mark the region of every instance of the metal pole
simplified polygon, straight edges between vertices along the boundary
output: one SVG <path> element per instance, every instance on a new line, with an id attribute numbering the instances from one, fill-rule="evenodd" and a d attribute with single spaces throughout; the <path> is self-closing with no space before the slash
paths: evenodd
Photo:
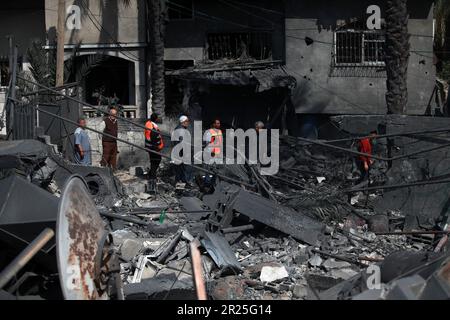
<path id="1" fill-rule="evenodd" d="M 116 214 L 108 213 L 104 212 L 100 212 L 100 215 L 108 218 L 121 220 L 132 223 L 140 225 L 149 226 L 150 224 L 144 221 L 142 221 L 125 216 L 120 215 Z"/>
<path id="2" fill-rule="evenodd" d="M 231 233 L 237 233 L 243 231 L 253 230 L 254 228 L 254 226 L 252 225 L 242 225 L 244 226 L 240 226 L 227 228 L 222 229 L 222 231 L 224 234 Z"/>
<path id="3" fill-rule="evenodd" d="M 0 290 L 22 269 L 54 236 L 54 230 L 47 228 L 24 249 L 0 274 Z"/>
<path id="4" fill-rule="evenodd" d="M 12 63 L 10 73 L 10 86 L 8 92 L 8 96 L 11 100 L 6 101 L 7 115 L 8 115 L 7 124 L 7 135 L 9 139 L 11 133 L 14 129 L 14 109 L 13 107 L 15 102 L 16 96 L 17 69 L 18 57 L 18 49 L 16 45 L 15 47 L 10 50 L 14 53 L 11 57 Z"/>
<path id="5" fill-rule="evenodd" d="M 326 252 L 314 249 L 311 251 L 320 255 L 326 256 L 332 258 L 340 260 L 353 264 L 357 265 L 361 265 L 362 264 L 358 261 L 355 261 L 349 258 L 344 257 L 336 255 Z"/>
<path id="6" fill-rule="evenodd" d="M 197 294 L 198 299 L 203 301 L 207 300 L 207 296 L 205 284 L 203 277 L 203 271 L 201 256 L 200 252 L 198 248 L 198 240 L 193 240 L 195 241 L 190 242 L 190 249 L 192 264 L 193 276 Z"/>
<path id="7" fill-rule="evenodd" d="M 158 258 L 156 261 L 158 263 L 163 264 L 165 261 L 169 256 L 169 255 L 175 248 L 179 242 L 181 238 L 182 234 L 182 232 L 178 232 L 178 234 L 172 239 L 170 243 L 164 251 Z"/>
<path id="8" fill-rule="evenodd" d="M 65 33 L 65 15 L 66 17 L 65 10 L 66 12 L 65 4 L 65 0 L 58 0 L 58 8 L 57 31 L 57 50 L 56 73 L 56 86 L 62 86 L 64 83 L 64 55 Z"/>
<path id="9" fill-rule="evenodd" d="M 10 78 L 11 78 L 13 62 L 14 49 L 13 48 L 13 36 L 11 35 L 7 37 L 9 42 L 9 74 Z"/>

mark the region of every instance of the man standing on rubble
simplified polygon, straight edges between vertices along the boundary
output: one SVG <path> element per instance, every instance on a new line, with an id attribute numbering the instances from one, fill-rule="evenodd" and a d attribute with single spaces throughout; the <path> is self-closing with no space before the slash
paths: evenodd
<path id="1" fill-rule="evenodd" d="M 211 159 L 218 158 L 222 156 L 223 142 L 223 136 L 221 128 L 221 122 L 217 117 L 212 123 L 211 128 L 205 132 L 204 137 L 204 143 L 206 147 L 206 152 L 211 154 Z"/>
<path id="2" fill-rule="evenodd" d="M 75 146 L 74 155 L 75 163 L 80 165 L 87 166 L 91 166 L 92 164 L 90 139 L 85 128 L 86 128 L 86 122 L 85 118 L 80 118 L 78 121 L 78 127 L 74 134 L 74 148 Z"/>
<path id="3" fill-rule="evenodd" d="M 358 156 L 357 163 L 358 168 L 360 172 L 361 176 L 358 182 L 358 184 L 369 179 L 370 169 L 373 163 L 373 161 L 371 158 L 373 146 L 373 141 L 377 134 L 377 131 L 371 131 L 368 138 L 360 139 L 358 142 L 358 152 L 364 153 L 368 155 L 362 155 Z"/>
<path id="4" fill-rule="evenodd" d="M 159 153 L 164 149 L 164 143 L 161 134 L 160 130 L 156 122 L 159 122 L 159 117 L 157 113 L 153 113 L 150 118 L 145 125 L 145 147 L 155 152 L 149 152 L 150 162 L 149 181 L 148 188 L 148 192 L 155 194 L 157 190 L 156 189 L 156 185 L 157 171 L 161 162 L 162 158 Z"/>
<path id="5" fill-rule="evenodd" d="M 265 128 L 265 127 L 264 123 L 261 121 L 257 121 L 255 124 L 255 130 L 257 133 L 258 135 L 260 131 L 261 130 Z"/>
<path id="6" fill-rule="evenodd" d="M 103 127 L 103 133 L 109 136 L 102 135 L 102 140 L 103 154 L 101 162 L 101 166 L 106 167 L 110 167 L 115 171 L 117 167 L 117 158 L 118 150 L 117 145 L 118 129 L 117 110 L 115 106 L 111 106 L 109 116 L 104 118 Z"/>
<path id="7" fill-rule="evenodd" d="M 182 161 L 180 164 L 176 164 L 174 168 L 175 170 L 175 181 L 178 185 L 180 183 L 189 184 L 191 181 L 191 172 L 190 168 L 186 166 Z M 177 144 L 182 143 L 186 136 L 190 136 L 191 132 L 189 131 L 190 127 L 190 120 L 187 116 L 183 115 L 179 119 L 179 124 L 175 127 L 174 132 L 178 130 L 185 130 L 190 134 L 182 135 L 184 134 L 179 134 L 178 140 L 173 142 L 173 146 L 179 145 Z M 180 152 L 179 156 L 182 158 L 184 153 Z"/>

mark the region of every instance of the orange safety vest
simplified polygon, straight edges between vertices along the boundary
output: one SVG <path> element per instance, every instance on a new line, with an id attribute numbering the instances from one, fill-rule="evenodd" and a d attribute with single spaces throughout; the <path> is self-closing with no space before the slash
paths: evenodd
<path id="1" fill-rule="evenodd" d="M 213 129 L 209 129 L 211 136 L 210 146 L 212 146 L 212 152 L 216 155 L 220 155 L 223 144 L 223 139 L 222 132 L 220 129 L 216 129 L 218 130 L 211 128 Z"/>
<path id="2" fill-rule="evenodd" d="M 151 121 L 150 120 L 146 122 L 145 127 L 146 128 L 144 134 L 145 134 L 145 138 L 146 146 L 152 149 L 157 151 L 161 151 L 164 147 L 164 143 L 160 133 L 160 131 L 157 125 Z"/>

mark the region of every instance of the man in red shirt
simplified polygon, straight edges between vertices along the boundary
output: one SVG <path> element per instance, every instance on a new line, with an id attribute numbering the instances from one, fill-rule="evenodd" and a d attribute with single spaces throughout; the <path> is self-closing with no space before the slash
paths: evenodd
<path id="1" fill-rule="evenodd" d="M 362 155 L 358 156 L 357 163 L 359 169 L 361 174 L 358 184 L 368 179 L 369 177 L 370 168 L 373 163 L 373 161 L 370 156 L 372 153 L 372 140 L 376 137 L 377 133 L 376 131 L 371 131 L 368 138 L 360 139 L 358 142 L 358 152 L 364 153 L 369 155 Z"/>

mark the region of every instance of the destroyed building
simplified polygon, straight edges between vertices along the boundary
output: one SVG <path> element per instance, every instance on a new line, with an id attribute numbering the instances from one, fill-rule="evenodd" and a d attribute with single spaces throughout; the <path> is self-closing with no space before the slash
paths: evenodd
<path id="1" fill-rule="evenodd" d="M 155 193 L 149 190 L 149 150 L 144 140 L 145 119 L 150 115 L 149 48 L 145 2 L 87 1 L 65 0 L 67 19 L 75 19 L 79 7 L 83 29 L 65 29 L 65 62 L 78 70 L 87 62 L 94 62 L 85 77 L 75 71 L 62 87 L 46 86 L 9 65 L 10 86 L 6 89 L 6 134 L 0 142 L 0 299 L 135 300 L 448 300 L 450 296 L 450 267 L 449 158 L 450 120 L 435 99 L 435 69 L 429 52 L 433 52 L 433 1 L 408 1 L 411 53 L 408 70 L 409 101 L 404 115 L 386 114 L 386 75 L 383 54 L 384 30 L 366 31 L 367 7 L 378 3 L 383 13 L 386 9 L 384 1 L 234 1 L 168 0 L 165 37 L 166 121 L 161 127 L 165 142 Z M 266 176 L 260 173 L 261 164 L 188 165 L 194 178 L 188 183 L 176 183 L 176 168 L 170 155 L 172 120 L 185 112 L 193 120 L 203 120 L 205 129 L 216 116 L 222 120 L 224 128 L 249 129 L 260 119 L 271 129 L 280 130 L 278 173 Z M 119 170 L 99 166 L 103 117 L 112 103 L 123 107 L 118 119 Z M 16 43 L 31 43 L 40 29 L 46 42 L 42 49 L 48 53 L 54 51 L 58 1 L 48 0 L 33 4 L 41 23 Z M 73 133 L 82 114 L 88 117 L 86 129 L 92 145 L 93 166 L 73 164 Z M 363 181 L 356 161 L 362 156 L 373 160 L 367 180 Z M 356 145 L 366 138 L 371 139 L 372 152 L 361 152 Z M 18 64 L 25 51 L 13 51 L 11 58 Z M 15 15 L 19 17 L 18 5 L 10 5 Z M 366 136 L 376 130 L 376 136 Z"/>

